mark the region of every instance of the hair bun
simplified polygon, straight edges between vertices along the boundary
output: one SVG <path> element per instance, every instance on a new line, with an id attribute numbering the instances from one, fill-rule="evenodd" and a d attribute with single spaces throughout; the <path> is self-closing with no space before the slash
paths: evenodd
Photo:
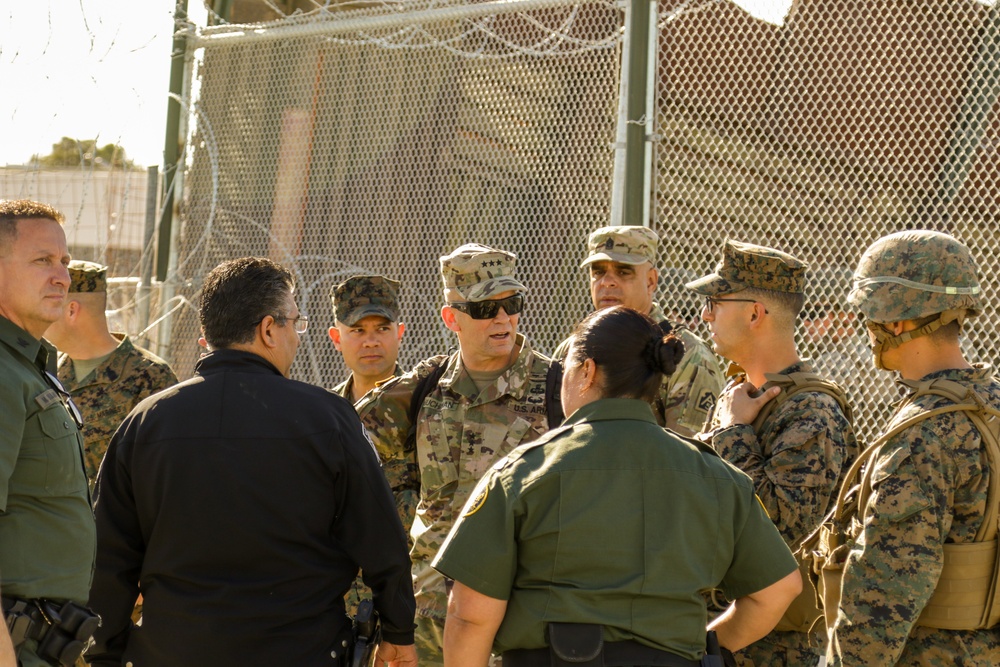
<path id="1" fill-rule="evenodd" d="M 644 350 L 644 357 L 647 364 L 650 368 L 669 376 L 673 374 L 681 360 L 685 350 L 683 342 L 672 334 L 670 335 L 651 339 Z"/>

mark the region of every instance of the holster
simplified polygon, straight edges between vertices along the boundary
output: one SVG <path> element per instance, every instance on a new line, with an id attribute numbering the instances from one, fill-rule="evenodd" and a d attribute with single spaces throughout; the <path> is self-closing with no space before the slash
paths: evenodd
<path id="1" fill-rule="evenodd" d="M 72 667 L 90 645 L 93 634 L 100 625 L 100 617 L 89 609 L 70 601 L 59 603 L 43 599 L 24 599 L 3 597 L 2 605 L 16 654 L 27 639 L 37 640 L 36 654 L 51 665 Z"/>

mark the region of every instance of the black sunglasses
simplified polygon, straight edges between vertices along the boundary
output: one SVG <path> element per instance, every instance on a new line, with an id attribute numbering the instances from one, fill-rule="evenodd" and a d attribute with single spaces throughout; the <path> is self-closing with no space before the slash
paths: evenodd
<path id="1" fill-rule="evenodd" d="M 64 405 L 79 429 L 82 429 L 84 424 L 82 415 L 79 409 L 73 401 L 70 393 L 64 387 L 57 377 L 50 372 L 45 371 L 44 376 L 51 388 L 56 391 Z"/>
<path id="2" fill-rule="evenodd" d="M 468 315 L 473 319 L 480 320 L 492 319 L 497 316 L 501 307 L 508 316 L 519 314 L 524 309 L 525 298 L 523 294 L 518 293 L 506 298 L 502 299 L 473 302 L 454 302 L 447 304 L 453 308 Z"/>

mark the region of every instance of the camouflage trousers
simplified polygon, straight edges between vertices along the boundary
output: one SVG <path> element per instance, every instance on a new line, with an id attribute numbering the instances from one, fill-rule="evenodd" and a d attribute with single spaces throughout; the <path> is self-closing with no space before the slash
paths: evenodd
<path id="1" fill-rule="evenodd" d="M 738 667 L 770 667 L 775 666 L 798 667 L 816 667 L 825 654 L 826 640 L 824 633 L 808 633 L 773 631 L 770 634 L 734 654 Z"/>
<path id="2" fill-rule="evenodd" d="M 415 643 L 418 655 L 418 664 L 422 667 L 443 667 L 444 621 L 418 614 L 416 616 Z M 498 656 L 494 655 L 490 657 L 489 667 L 502 667 L 502 659 Z"/>

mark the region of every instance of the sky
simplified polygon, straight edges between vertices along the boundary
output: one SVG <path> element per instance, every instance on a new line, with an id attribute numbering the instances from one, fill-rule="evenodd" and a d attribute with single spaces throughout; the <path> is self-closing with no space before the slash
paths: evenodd
<path id="1" fill-rule="evenodd" d="M 0 15 L 0 77 L 4 92 L 0 100 L 0 165 L 27 163 L 33 154 L 48 154 L 62 136 L 96 140 L 99 146 L 114 142 L 123 146 L 128 157 L 145 166 L 161 164 L 164 142 L 173 22 L 174 0 L 32 0 L 28 2 L 4 2 Z M 189 12 L 200 23 L 205 22 L 201 0 L 190 0 Z"/>

